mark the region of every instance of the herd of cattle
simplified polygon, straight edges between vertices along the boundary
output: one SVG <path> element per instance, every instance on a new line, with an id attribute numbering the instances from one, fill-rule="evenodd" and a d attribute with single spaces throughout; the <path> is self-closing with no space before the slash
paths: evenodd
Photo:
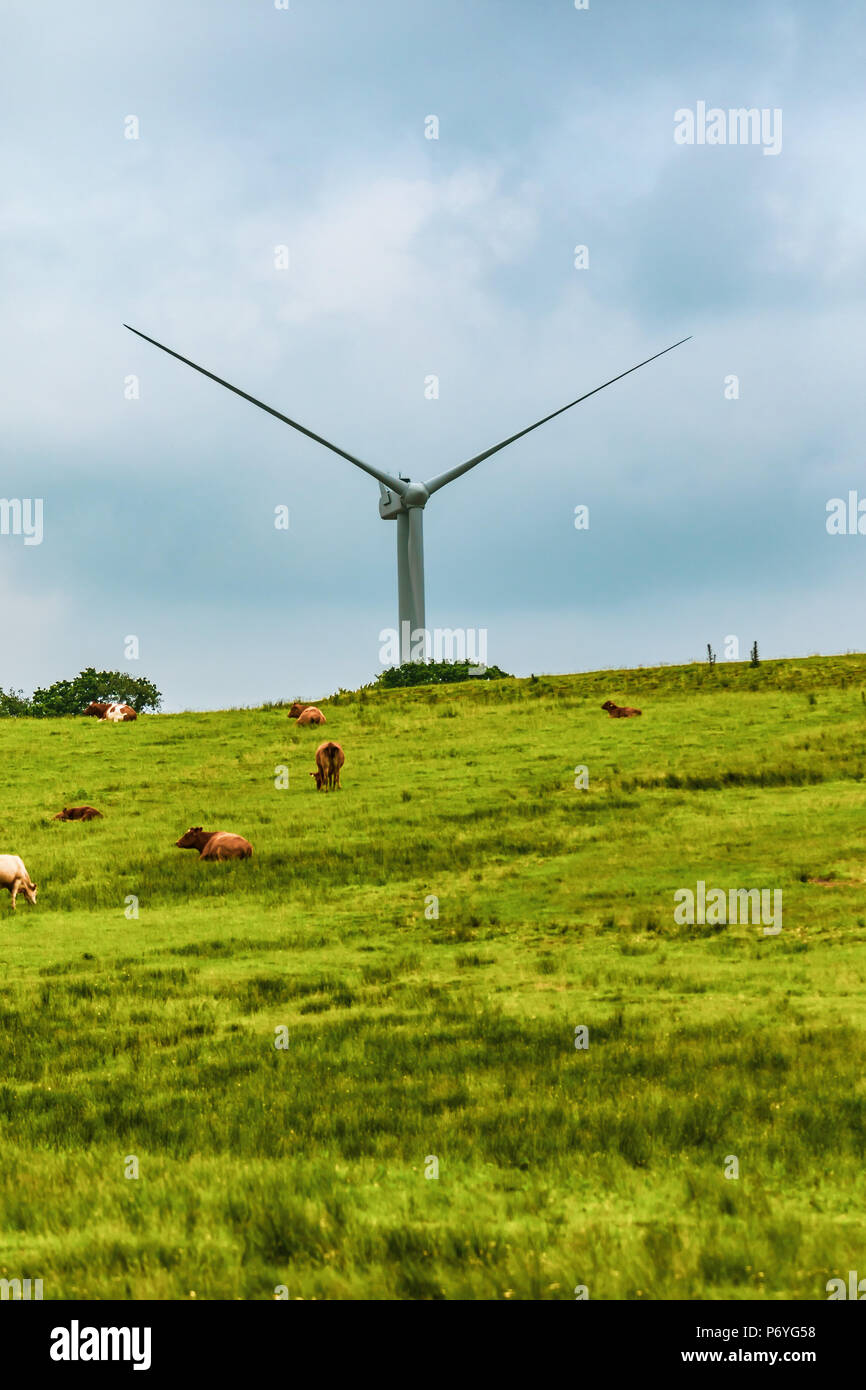
<path id="1" fill-rule="evenodd" d="M 198 850 L 200 860 L 213 861 L 251 858 L 253 846 L 242 836 L 227 831 L 207 831 L 199 826 L 189 828 L 176 843 L 177 848 Z M 317 791 L 341 789 L 340 772 L 345 762 L 344 752 L 339 743 L 329 740 L 319 744 L 315 754 L 316 770 L 309 774 L 315 778 Z M 0 853 L 0 888 L 9 889 L 13 910 L 20 891 L 33 906 L 37 898 L 37 885 L 32 880 L 20 856 Z M 129 706 L 118 702 L 92 702 L 82 714 L 110 722 L 130 722 L 137 718 L 137 712 Z M 288 715 L 301 727 L 317 727 L 327 722 L 324 714 L 315 706 L 294 702 Z M 103 816 L 94 806 L 63 807 L 52 819 L 62 821 L 90 821 Z"/>
<path id="2" fill-rule="evenodd" d="M 253 846 L 242 836 L 227 831 L 207 831 L 199 826 L 189 828 L 176 843 L 177 848 L 198 850 L 200 860 L 213 861 L 251 858 Z M 315 780 L 317 790 L 341 789 L 340 772 L 345 762 L 344 749 L 337 743 L 329 739 L 319 745 L 315 752 L 316 770 L 310 774 Z M 13 910 L 20 891 L 32 905 L 36 903 L 37 887 L 19 855 L 0 855 L 0 887 L 9 889 Z M 136 711 L 129 706 L 118 702 L 92 702 L 82 713 L 109 722 L 128 722 L 137 719 Z M 315 727 L 327 723 L 325 716 L 317 706 L 294 702 L 288 715 L 301 727 Z M 75 807 L 65 807 L 52 818 L 62 821 L 90 821 L 103 815 L 91 805 Z M 608 699 L 601 707 L 612 718 L 640 717 L 642 710 L 629 707 L 620 707 Z"/>

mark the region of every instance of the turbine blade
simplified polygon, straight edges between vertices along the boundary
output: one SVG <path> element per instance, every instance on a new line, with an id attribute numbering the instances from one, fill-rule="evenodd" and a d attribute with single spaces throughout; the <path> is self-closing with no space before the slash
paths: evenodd
<path id="1" fill-rule="evenodd" d="M 166 353 L 174 357 L 219 384 L 342 457 L 393 490 L 400 496 L 404 495 L 407 484 L 380 469 L 366 463 L 309 429 L 228 382 L 129 325 L 123 324 L 126 328 Z"/>
<path id="2" fill-rule="evenodd" d="M 497 452 L 593 395 L 689 340 L 690 335 L 597 387 L 531 425 L 463 463 L 441 474 L 425 484 L 427 492 L 431 495 L 445 485 L 468 471 Z"/>

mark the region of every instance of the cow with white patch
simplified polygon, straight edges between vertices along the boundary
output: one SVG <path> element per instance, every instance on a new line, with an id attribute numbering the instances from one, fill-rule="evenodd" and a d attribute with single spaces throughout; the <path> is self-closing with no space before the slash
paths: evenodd
<path id="1" fill-rule="evenodd" d="M 16 898 L 19 891 L 23 891 L 26 898 L 32 905 L 36 905 L 37 891 L 37 885 L 33 883 L 27 870 L 20 856 L 9 854 L 2 854 L 0 858 L 0 888 L 7 888 L 11 894 L 12 908 L 16 909 Z"/>
<path id="2" fill-rule="evenodd" d="M 130 706 L 122 702 L 94 701 L 83 711 L 84 716 L 95 717 L 101 721 L 116 722 L 129 722 L 137 719 L 137 712 Z"/>
<path id="3" fill-rule="evenodd" d="M 137 712 L 127 704 L 112 702 L 108 706 L 102 718 L 109 722 L 129 722 L 137 719 Z"/>

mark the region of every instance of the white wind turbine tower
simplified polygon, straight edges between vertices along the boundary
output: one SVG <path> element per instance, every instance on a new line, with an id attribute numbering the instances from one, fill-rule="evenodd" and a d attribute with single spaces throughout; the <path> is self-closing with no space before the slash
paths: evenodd
<path id="1" fill-rule="evenodd" d="M 550 420 L 687 341 L 690 335 L 620 374 L 532 424 L 462 463 L 425 482 L 416 481 L 404 475 L 395 476 L 358 458 L 287 416 L 129 325 L 123 325 L 138 336 L 334 452 L 377 480 L 380 485 L 379 513 L 382 519 L 397 521 L 397 558 L 399 631 L 401 635 L 401 660 L 409 660 L 409 643 L 406 636 L 426 628 L 423 546 L 423 510 L 433 494 L 480 463 Z"/>

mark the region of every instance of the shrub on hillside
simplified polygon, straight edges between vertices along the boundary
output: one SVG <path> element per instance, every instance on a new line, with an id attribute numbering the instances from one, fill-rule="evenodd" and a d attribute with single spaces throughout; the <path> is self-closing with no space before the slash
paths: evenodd
<path id="1" fill-rule="evenodd" d="M 509 678 L 509 673 L 504 672 L 497 666 L 489 666 L 481 670 L 469 661 L 430 661 L 425 663 L 415 662 L 387 668 L 380 672 L 368 688 L 378 689 L 414 686 L 423 684 L 460 682 L 473 679 L 489 680 Z"/>
<path id="2" fill-rule="evenodd" d="M 30 712 L 30 701 L 22 691 L 15 692 L 11 689 L 7 692 L 0 689 L 0 717 L 27 716 Z"/>

